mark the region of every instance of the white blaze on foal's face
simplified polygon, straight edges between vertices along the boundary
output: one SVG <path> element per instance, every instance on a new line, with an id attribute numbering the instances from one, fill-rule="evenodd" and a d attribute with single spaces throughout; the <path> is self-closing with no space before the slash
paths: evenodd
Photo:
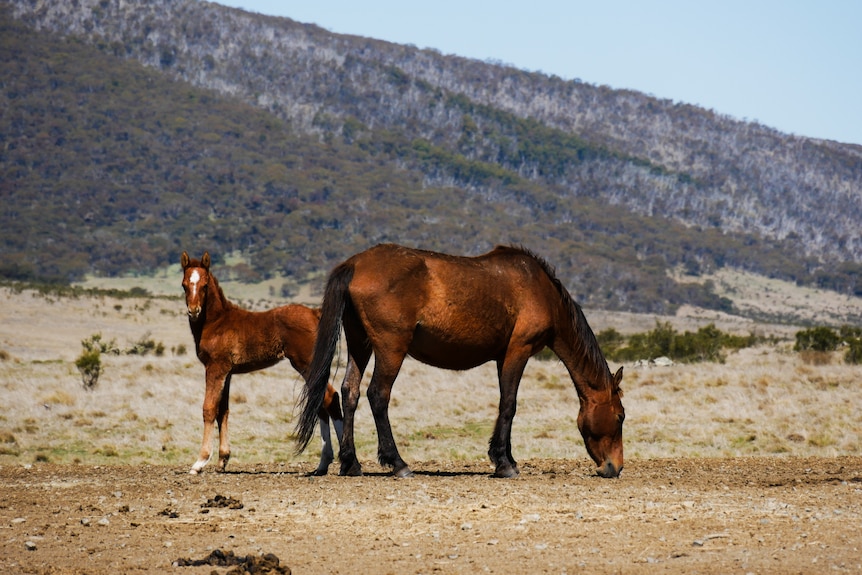
<path id="1" fill-rule="evenodd" d="M 193 269 L 189 275 L 188 280 L 188 288 L 186 300 L 190 317 L 196 320 L 198 315 L 201 311 L 201 305 L 199 301 L 199 295 L 200 283 L 202 278 L 201 274 L 197 269 Z"/>

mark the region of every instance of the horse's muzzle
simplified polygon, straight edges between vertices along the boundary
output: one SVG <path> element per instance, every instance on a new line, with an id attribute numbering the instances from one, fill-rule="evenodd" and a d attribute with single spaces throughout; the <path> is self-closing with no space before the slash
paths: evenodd
<path id="1" fill-rule="evenodd" d="M 189 307 L 187 308 L 187 312 L 189 317 L 192 321 L 196 321 L 200 315 L 201 311 L 201 306 L 196 306 L 198 307 Z"/>
<path id="2" fill-rule="evenodd" d="M 606 460 L 603 465 L 597 468 L 597 474 L 604 478 L 615 478 L 619 476 L 623 468 L 623 465 L 616 466 L 612 461 Z"/>

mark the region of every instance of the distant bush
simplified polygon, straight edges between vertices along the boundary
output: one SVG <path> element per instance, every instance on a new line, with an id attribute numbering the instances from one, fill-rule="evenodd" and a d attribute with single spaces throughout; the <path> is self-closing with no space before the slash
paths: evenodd
<path id="1" fill-rule="evenodd" d="M 841 342 L 840 336 L 830 327 L 821 326 L 799 331 L 795 335 L 796 342 L 793 350 L 799 352 L 806 351 L 827 352 L 836 350 Z"/>
<path id="2" fill-rule="evenodd" d="M 102 337 L 99 332 L 86 339 L 81 342 L 83 350 L 80 356 L 76 359 L 75 364 L 81 375 L 83 384 L 85 389 L 90 390 L 94 389 L 102 372 L 102 368 L 101 357 L 102 353 L 111 352 L 117 353 L 117 349 L 113 340 L 109 342 L 102 341 Z"/>
<path id="3" fill-rule="evenodd" d="M 858 327 L 845 325 L 839 329 L 839 335 L 847 347 L 844 357 L 844 361 L 849 364 L 862 364 L 862 328 Z"/>
<path id="4" fill-rule="evenodd" d="M 844 357 L 845 362 L 849 364 L 862 364 L 862 338 L 857 337 L 847 342 L 848 347 Z"/>
<path id="5" fill-rule="evenodd" d="M 150 352 L 159 357 L 164 356 L 165 347 L 163 343 L 154 341 L 149 332 L 143 336 L 128 349 L 125 353 L 129 355 L 148 355 Z"/>
<path id="6" fill-rule="evenodd" d="M 125 350 L 120 350 L 113 340 L 107 342 L 102 340 L 101 334 L 97 333 L 82 341 L 83 352 L 75 361 L 75 365 L 81 374 L 84 388 L 90 390 L 95 389 L 102 371 L 101 355 L 105 353 L 132 355 L 147 355 L 151 353 L 158 357 L 164 356 L 165 346 L 162 342 L 155 342 L 148 332 L 129 348 Z M 184 345 L 174 351 L 178 355 L 182 355 L 187 351 Z"/>
<path id="7" fill-rule="evenodd" d="M 702 327 L 696 332 L 678 333 L 669 322 L 657 322 L 655 328 L 648 332 L 631 335 L 626 339 L 613 328 L 601 332 L 596 336 L 606 357 L 615 361 L 634 361 L 644 359 L 654 359 L 658 357 L 667 357 L 678 362 L 724 362 L 723 349 L 739 349 L 756 344 L 760 340 L 756 335 L 738 336 L 724 333 L 713 324 Z"/>
<path id="8" fill-rule="evenodd" d="M 826 353 L 835 351 L 843 347 L 847 348 L 844 354 L 844 362 L 851 364 L 862 364 L 862 328 L 854 326 L 844 325 L 837 329 L 825 326 L 820 326 L 798 331 L 795 336 L 796 342 L 794 346 L 795 351 L 805 354 L 810 359 L 812 353 Z"/>

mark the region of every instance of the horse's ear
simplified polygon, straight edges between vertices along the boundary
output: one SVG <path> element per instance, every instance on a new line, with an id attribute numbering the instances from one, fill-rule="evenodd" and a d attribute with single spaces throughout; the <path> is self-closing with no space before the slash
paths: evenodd
<path id="1" fill-rule="evenodd" d="M 210 260 L 210 256 L 208 252 L 204 252 L 204 253 L 201 260 L 202 267 L 208 270 L 210 266 L 211 261 Z"/>
<path id="2" fill-rule="evenodd" d="M 619 389 L 623 376 L 623 367 L 621 366 L 616 373 L 613 378 L 613 388 L 615 389 Z"/>
<path id="3" fill-rule="evenodd" d="M 189 254 L 185 251 L 183 251 L 181 257 L 181 265 L 184 270 L 188 265 L 190 261 Z"/>

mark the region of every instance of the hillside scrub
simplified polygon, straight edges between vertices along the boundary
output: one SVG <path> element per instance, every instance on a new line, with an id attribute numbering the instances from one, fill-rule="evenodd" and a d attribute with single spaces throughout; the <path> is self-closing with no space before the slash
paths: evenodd
<path id="1" fill-rule="evenodd" d="M 0 213 L 1 278 L 64 283 L 90 275 L 148 274 L 173 262 L 184 248 L 224 255 L 241 251 L 249 263 L 244 275 L 264 280 L 280 274 L 295 284 L 318 282 L 337 263 L 372 244 L 391 241 L 451 253 L 477 255 L 499 244 L 522 244 L 546 258 L 580 302 L 593 307 L 669 314 L 685 303 L 729 313 L 731 304 L 705 283 L 670 280 L 667 271 L 680 266 L 693 276 L 728 266 L 852 294 L 860 292 L 860 248 L 855 233 L 862 160 L 856 148 L 787 136 L 686 105 L 376 41 L 335 35 L 313 26 L 239 12 L 203 2 L 37 3 L 16 0 L 0 7 L 2 93 L 0 123 L 0 190 L 5 206 Z"/>
<path id="2" fill-rule="evenodd" d="M 680 334 L 669 322 L 657 322 L 654 329 L 648 332 L 635 334 L 625 337 L 612 328 L 598 332 L 597 338 L 606 356 L 613 361 L 626 362 L 642 360 L 653 360 L 659 357 L 666 357 L 676 362 L 690 363 L 703 362 L 724 362 L 726 351 L 733 351 L 763 343 L 764 339 L 753 334 L 743 336 L 724 333 L 713 324 L 709 324 L 700 328 L 695 332 L 686 331 Z"/>
<path id="3" fill-rule="evenodd" d="M 795 336 L 794 350 L 803 353 L 809 352 L 820 353 L 828 353 L 844 348 L 844 361 L 849 364 L 862 364 L 862 328 L 848 325 L 843 325 L 837 329 L 826 326 L 818 326 L 798 331 Z"/>

